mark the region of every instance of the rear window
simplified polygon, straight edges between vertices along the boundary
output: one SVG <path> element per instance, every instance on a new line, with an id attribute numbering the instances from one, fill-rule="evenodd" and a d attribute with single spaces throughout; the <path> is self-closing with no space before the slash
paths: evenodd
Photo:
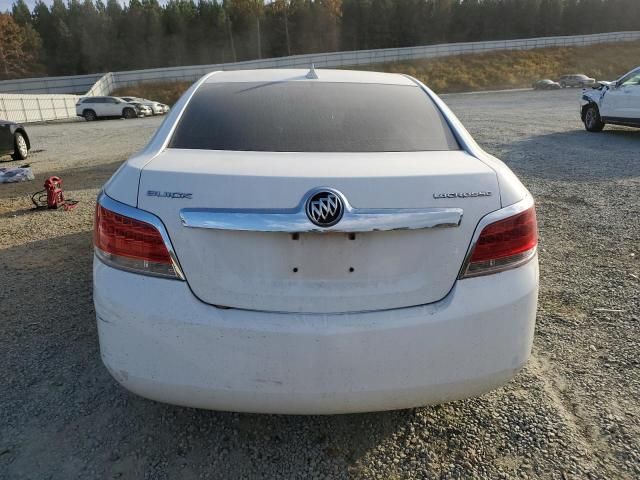
<path id="1" fill-rule="evenodd" d="M 392 152 L 456 150 L 460 148 L 443 116 L 428 96 L 418 86 L 301 81 L 265 83 L 205 83 L 194 94 L 179 122 L 169 145 L 171 148 L 243 151 L 311 152 Z"/>

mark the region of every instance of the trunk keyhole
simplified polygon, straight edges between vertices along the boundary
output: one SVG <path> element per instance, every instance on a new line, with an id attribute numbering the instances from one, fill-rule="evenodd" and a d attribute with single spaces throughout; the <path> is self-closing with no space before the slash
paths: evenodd
<path id="1" fill-rule="evenodd" d="M 294 267 L 293 269 L 293 273 L 297 273 L 298 271 L 298 267 Z"/>
<path id="2" fill-rule="evenodd" d="M 353 268 L 355 267 L 350 267 L 349 270 L 350 273 L 353 273 L 355 269 Z"/>

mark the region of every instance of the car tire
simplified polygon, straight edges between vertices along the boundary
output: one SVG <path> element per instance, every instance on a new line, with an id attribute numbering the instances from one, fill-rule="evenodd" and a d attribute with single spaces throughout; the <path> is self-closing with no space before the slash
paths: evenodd
<path id="1" fill-rule="evenodd" d="M 16 132 L 14 135 L 14 152 L 11 157 L 15 160 L 25 160 L 27 157 L 29 148 L 26 139 L 22 133 Z"/>
<path id="2" fill-rule="evenodd" d="M 586 109 L 584 115 L 584 124 L 587 131 L 592 132 L 600 132 L 604 129 L 605 124 L 601 119 L 598 109 L 596 105 L 589 105 Z"/>
<path id="3" fill-rule="evenodd" d="M 567 87 L 566 83 L 562 82 L 560 84 L 561 88 L 565 88 Z"/>
<path id="4" fill-rule="evenodd" d="M 125 119 L 129 119 L 136 118 L 137 116 L 136 112 L 131 108 L 125 108 L 123 111 L 122 115 Z"/>
<path id="5" fill-rule="evenodd" d="M 86 121 L 95 121 L 97 118 L 95 111 L 91 110 L 84 110 L 83 112 L 83 116 Z"/>

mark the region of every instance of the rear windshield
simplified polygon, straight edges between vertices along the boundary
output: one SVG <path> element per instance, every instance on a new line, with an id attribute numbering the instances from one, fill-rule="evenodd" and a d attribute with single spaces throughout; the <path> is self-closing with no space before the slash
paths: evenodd
<path id="1" fill-rule="evenodd" d="M 311 152 L 380 152 L 437 151 L 456 150 L 460 148 L 443 116 L 428 96 L 418 86 L 300 81 L 266 83 L 205 83 L 195 93 L 178 124 L 169 146 L 173 148 L 242 151 Z"/>

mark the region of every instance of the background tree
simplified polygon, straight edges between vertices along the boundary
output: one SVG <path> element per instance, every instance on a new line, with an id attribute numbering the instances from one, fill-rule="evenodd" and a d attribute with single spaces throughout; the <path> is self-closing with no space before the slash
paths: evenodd
<path id="1" fill-rule="evenodd" d="M 54 0 L 38 1 L 31 11 L 24 0 L 15 0 L 9 17 L 21 30 L 20 43 L 35 65 L 42 63 L 47 74 L 64 75 L 195 64 L 209 64 L 304 53 L 398 47 L 443 43 L 632 30 L 640 28 L 640 0 L 164 0 L 127 0 Z M 25 75 L 38 67 L 13 69 L 13 75 Z"/>
<path id="2" fill-rule="evenodd" d="M 34 29 L 29 25 L 19 25 L 10 14 L 0 14 L 0 79 L 6 79 L 24 77 L 30 76 L 39 72 L 38 58 L 40 45 L 40 40 Z"/>

